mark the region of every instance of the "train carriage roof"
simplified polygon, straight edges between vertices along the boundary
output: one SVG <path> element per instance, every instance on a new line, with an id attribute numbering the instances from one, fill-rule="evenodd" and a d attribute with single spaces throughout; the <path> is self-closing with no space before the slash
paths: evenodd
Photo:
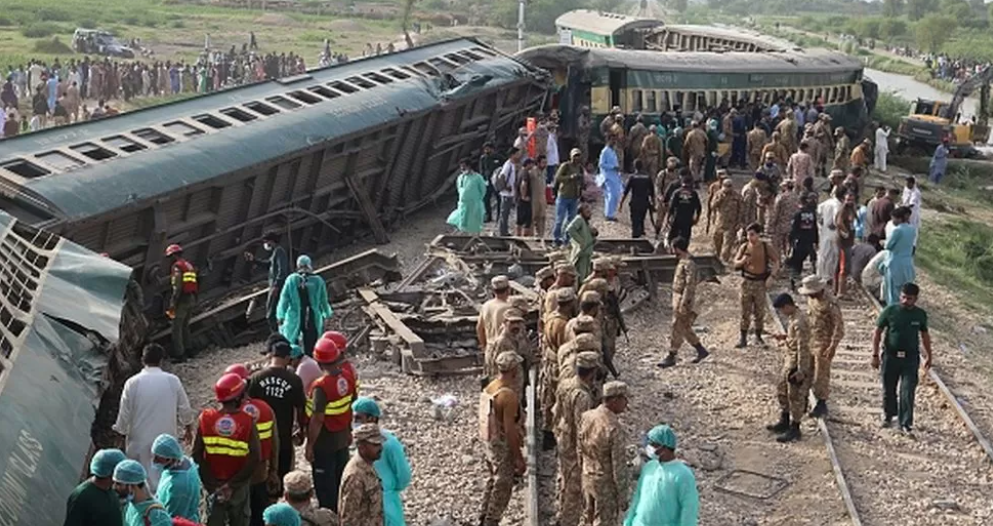
<path id="1" fill-rule="evenodd" d="M 257 83 L 94 121 L 53 128 L 0 141 L 0 193 L 14 193 L 51 209 L 52 216 L 76 220 L 166 194 L 181 187 L 202 183 L 216 177 L 278 159 L 316 143 L 332 141 L 337 138 L 434 108 L 449 101 L 526 78 L 539 79 L 545 74 L 497 52 L 474 39 L 455 39 L 315 70 L 301 76 Z M 134 154 L 118 154 L 112 159 L 95 162 L 71 150 L 81 144 L 94 143 L 122 134 L 133 140 L 133 131 L 154 126 L 159 130 L 178 119 L 203 129 L 205 133 L 157 147 L 151 145 Z M 190 119 L 203 113 L 220 118 L 222 109 L 235 108 L 244 111 L 246 103 L 262 102 L 270 107 L 279 106 L 266 100 L 271 97 L 290 99 L 290 92 L 301 92 L 315 103 L 292 100 L 298 107 L 292 110 L 281 109 L 272 117 L 256 116 L 244 124 L 228 116 L 226 127 L 218 130 Z M 34 155 L 56 151 L 82 161 L 79 167 L 24 177 L 11 172 L 9 163 L 21 160 L 35 161 Z M 416 74 L 413 64 L 447 64 L 442 70 L 435 66 L 435 75 Z M 342 80 L 351 85 L 330 99 L 317 95 L 339 86 Z M 405 78 L 387 78 L 387 69 Z M 183 134 L 170 131 L 168 135 L 179 137 Z"/>
<path id="2" fill-rule="evenodd" d="M 557 27 L 585 31 L 601 35 L 612 35 L 618 32 L 639 29 L 648 29 L 663 25 L 662 21 L 655 19 L 638 17 L 598 11 L 594 10 L 581 9 L 567 12 L 557 18 L 555 23 Z"/>
<path id="3" fill-rule="evenodd" d="M 737 27 L 718 25 L 667 25 L 660 29 L 680 34 L 704 36 L 742 42 L 749 42 L 757 46 L 773 51 L 801 50 L 800 47 L 784 39 L 774 37 L 750 30 Z"/>
<path id="4" fill-rule="evenodd" d="M 665 52 L 641 50 L 627 50 L 607 48 L 589 48 L 561 45 L 545 45 L 521 51 L 517 57 L 538 67 L 554 69 L 569 65 L 591 69 L 600 67 L 623 68 L 634 70 L 673 72 L 767 73 L 794 73 L 798 72 L 825 73 L 851 72 L 863 69 L 862 63 L 858 60 L 843 54 L 826 50 L 810 50 L 794 52 Z"/>

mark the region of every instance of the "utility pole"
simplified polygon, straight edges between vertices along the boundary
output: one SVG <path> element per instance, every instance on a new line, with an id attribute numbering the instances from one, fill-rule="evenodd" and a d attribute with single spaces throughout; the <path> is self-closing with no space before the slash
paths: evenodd
<path id="1" fill-rule="evenodd" d="M 518 52 L 523 51 L 524 43 L 524 29 L 525 0 L 519 0 L 518 21 L 517 30 L 518 28 Z"/>

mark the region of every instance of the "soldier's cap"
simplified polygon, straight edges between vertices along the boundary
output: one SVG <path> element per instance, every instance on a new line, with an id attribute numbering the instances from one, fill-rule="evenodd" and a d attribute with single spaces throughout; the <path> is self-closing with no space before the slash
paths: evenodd
<path id="1" fill-rule="evenodd" d="M 803 279 L 797 292 L 802 295 L 813 295 L 822 292 L 825 288 L 825 282 L 819 275 L 812 275 Z"/>
<path id="2" fill-rule="evenodd" d="M 721 180 L 726 179 L 729 175 L 727 170 L 725 169 L 720 169 L 718 170 L 717 171 L 717 176 L 719 180 Z"/>
<path id="3" fill-rule="evenodd" d="M 509 277 L 502 275 L 492 277 L 491 281 L 491 285 L 492 289 L 497 290 L 501 290 L 509 288 Z"/>
<path id="4" fill-rule="evenodd" d="M 505 311 L 504 320 L 510 322 L 521 322 L 525 321 L 523 313 L 519 310 L 515 308 L 512 308 Z"/>
<path id="5" fill-rule="evenodd" d="M 549 266 L 545 266 L 547 267 L 543 267 L 536 272 L 536 278 L 539 282 L 549 278 L 554 277 L 554 270 Z"/>
<path id="6" fill-rule="evenodd" d="M 611 381 L 603 385 L 603 399 L 622 396 L 628 397 L 628 388 L 626 383 L 618 381 Z"/>
<path id="7" fill-rule="evenodd" d="M 511 306 L 521 312 L 523 316 L 529 309 L 530 305 L 527 299 L 523 296 L 510 296 L 510 302 Z"/>
<path id="8" fill-rule="evenodd" d="M 591 350 L 597 350 L 597 340 L 593 333 L 583 333 L 577 335 L 574 341 L 575 346 L 578 351 Z"/>
<path id="9" fill-rule="evenodd" d="M 774 152 L 770 151 L 768 152 L 766 152 L 765 157 L 766 159 L 770 159 L 775 158 L 775 156 Z"/>
<path id="10" fill-rule="evenodd" d="M 581 149 L 577 148 L 573 148 L 570 152 L 570 157 L 580 156 L 583 154 L 582 153 Z"/>
<path id="11" fill-rule="evenodd" d="M 840 169 L 832 169 L 830 173 L 830 178 L 840 177 L 844 177 L 845 175 L 844 171 Z"/>
<path id="12" fill-rule="evenodd" d="M 581 303 L 590 303 L 597 302 L 601 301 L 601 296 L 597 291 L 591 290 L 587 290 L 582 293 L 581 298 Z"/>
<path id="13" fill-rule="evenodd" d="M 608 284 L 606 280 L 602 278 L 595 278 L 586 282 L 585 287 L 596 291 L 607 290 Z"/>
<path id="14" fill-rule="evenodd" d="M 724 179 L 722 182 L 722 186 L 730 188 L 731 187 L 733 187 L 733 181 L 730 179 Z"/>
<path id="15" fill-rule="evenodd" d="M 574 301 L 576 299 L 576 295 L 574 291 L 571 287 L 564 287 L 556 291 L 556 298 L 558 303 L 566 303 Z"/>
<path id="16" fill-rule="evenodd" d="M 591 332 L 596 329 L 597 320 L 593 317 L 585 314 L 578 316 L 575 320 L 575 331 L 582 331 L 585 333 Z"/>
<path id="17" fill-rule="evenodd" d="M 602 271 L 607 270 L 612 266 L 610 261 L 603 258 L 599 258 L 592 262 L 593 270 L 598 271 Z"/>
<path id="18" fill-rule="evenodd" d="M 587 351 L 579 352 L 576 357 L 576 364 L 577 368 L 590 369 L 598 368 L 600 364 L 600 356 L 597 352 Z"/>
<path id="19" fill-rule="evenodd" d="M 844 133 L 844 128 L 840 126 L 835 128 L 835 134 L 839 134 Z"/>
<path id="20" fill-rule="evenodd" d="M 386 439 L 379 428 L 378 424 L 372 423 L 365 423 L 352 430 L 352 437 L 355 443 L 364 442 L 375 444 L 383 444 Z"/>
<path id="21" fill-rule="evenodd" d="M 499 354 L 496 359 L 496 363 L 497 367 L 500 372 L 506 372 L 515 369 L 519 364 L 523 362 L 523 358 L 517 353 L 513 351 L 506 351 Z"/>
<path id="22" fill-rule="evenodd" d="M 780 293 L 773 301 L 773 307 L 776 309 L 781 309 L 786 306 L 791 305 L 795 305 L 795 302 L 791 295 L 787 293 Z"/>
<path id="23" fill-rule="evenodd" d="M 566 274 L 576 276 L 577 272 L 574 266 L 570 264 L 560 264 L 555 267 L 556 274 Z"/>
<path id="24" fill-rule="evenodd" d="M 606 258 L 615 269 L 618 268 L 626 267 L 627 263 L 622 256 L 610 256 Z"/>
<path id="25" fill-rule="evenodd" d="M 299 470 L 295 470 L 286 474 L 283 478 L 284 489 L 292 495 L 305 495 L 309 493 L 313 490 L 313 485 L 311 473 Z"/>

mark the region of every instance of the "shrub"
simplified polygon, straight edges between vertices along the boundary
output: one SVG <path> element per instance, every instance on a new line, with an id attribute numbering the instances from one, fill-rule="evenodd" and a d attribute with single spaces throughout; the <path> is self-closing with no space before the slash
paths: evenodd
<path id="1" fill-rule="evenodd" d="M 56 24 L 44 22 L 39 22 L 27 26 L 20 31 L 25 37 L 32 38 L 43 38 L 51 36 L 61 31 L 61 27 Z"/>
<path id="2" fill-rule="evenodd" d="M 68 54 L 74 53 L 70 46 L 64 43 L 57 37 L 54 37 L 49 40 L 36 40 L 33 46 L 33 51 L 37 53 L 53 55 Z"/>

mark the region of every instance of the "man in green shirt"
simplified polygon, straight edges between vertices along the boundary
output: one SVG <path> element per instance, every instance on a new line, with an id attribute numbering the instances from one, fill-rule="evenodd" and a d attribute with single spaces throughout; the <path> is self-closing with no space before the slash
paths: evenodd
<path id="1" fill-rule="evenodd" d="M 570 160 L 560 165 L 554 178 L 553 186 L 556 196 L 555 222 L 553 232 L 554 241 L 556 245 L 564 244 L 565 238 L 563 230 L 573 219 L 576 215 L 584 184 L 584 171 L 581 160 L 582 152 L 579 148 L 573 148 L 570 153 Z"/>
<path id="2" fill-rule="evenodd" d="M 930 369 L 932 362 L 932 350 L 927 321 L 927 312 L 916 306 L 920 288 L 915 283 L 906 283 L 901 290 L 899 304 L 886 307 L 879 315 L 872 342 L 872 366 L 878 370 L 882 364 L 881 378 L 884 392 L 883 396 L 884 414 L 883 427 L 891 427 L 893 416 L 898 416 L 899 425 L 905 434 L 912 436 L 913 416 L 915 391 L 918 383 L 918 370 L 921 364 L 920 345 L 923 341 L 923 366 L 925 371 Z M 886 335 L 883 355 L 880 363 L 880 344 L 885 330 Z M 897 401 L 897 384 L 901 387 Z"/>
<path id="3" fill-rule="evenodd" d="M 66 517 L 63 526 L 123 526 L 123 521 L 121 505 L 118 495 L 113 489 L 112 475 L 117 465 L 127 458 L 119 449 L 105 449 L 96 452 L 91 460 L 90 469 L 92 476 L 76 487 L 68 499 Z"/>
<path id="4" fill-rule="evenodd" d="M 593 249 L 596 241 L 597 230 L 588 223 L 593 214 L 589 203 L 582 203 L 579 207 L 579 214 L 569 224 L 566 230 L 571 246 L 570 261 L 576 268 L 579 282 L 582 283 L 591 274 Z"/>

